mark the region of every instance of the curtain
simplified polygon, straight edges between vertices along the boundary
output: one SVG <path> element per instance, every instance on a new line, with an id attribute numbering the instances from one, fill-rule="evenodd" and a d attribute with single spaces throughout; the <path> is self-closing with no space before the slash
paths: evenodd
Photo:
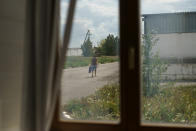
<path id="1" fill-rule="evenodd" d="M 71 32 L 72 22 L 75 6 L 76 0 L 70 0 L 65 29 L 64 28 L 63 46 L 60 47 L 60 42 L 59 38 L 60 33 L 59 29 L 60 11 L 60 0 L 27 0 L 27 4 L 26 35 L 25 54 L 24 59 L 24 82 L 22 108 L 22 115 L 21 119 L 22 123 L 21 128 L 22 131 L 49 131 L 52 120 L 57 99 L 60 94 L 60 82 L 65 59 L 66 50 L 68 46 L 69 41 Z"/>

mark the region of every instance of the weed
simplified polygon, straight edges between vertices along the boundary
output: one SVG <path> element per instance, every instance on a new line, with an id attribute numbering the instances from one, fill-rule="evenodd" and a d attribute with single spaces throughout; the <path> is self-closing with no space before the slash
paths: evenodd
<path id="1" fill-rule="evenodd" d="M 153 122 L 168 122 L 181 123 L 185 123 L 189 124 L 196 123 L 196 86 L 180 86 L 176 87 L 172 86 L 172 87 L 163 88 L 160 92 L 160 93 L 151 98 L 145 97 L 143 97 L 142 106 L 142 111 L 143 119 L 146 120 Z"/>
<path id="2" fill-rule="evenodd" d="M 102 88 L 98 89 L 94 94 L 80 99 L 76 99 L 69 101 L 65 106 L 64 104 L 63 110 L 69 113 L 74 119 L 85 120 L 119 120 L 120 116 L 119 105 L 120 100 L 119 99 L 120 95 L 119 84 L 115 84 L 106 85 Z"/>

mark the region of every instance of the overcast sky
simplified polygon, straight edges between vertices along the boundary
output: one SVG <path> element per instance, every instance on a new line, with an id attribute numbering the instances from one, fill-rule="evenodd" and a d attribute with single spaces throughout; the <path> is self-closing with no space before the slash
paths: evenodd
<path id="1" fill-rule="evenodd" d="M 185 12 L 196 11 L 196 0 L 142 0 L 141 5 L 141 13 L 146 14 L 162 13 L 166 13 L 181 12 Z"/>
<path id="2" fill-rule="evenodd" d="M 84 40 L 85 36 L 86 33 L 88 29 L 91 31 L 91 39 L 94 45 L 98 45 L 96 44 L 101 41 L 100 40 L 105 38 L 109 33 L 111 34 L 118 35 L 118 16 L 119 18 L 118 11 L 118 0 L 78 0 L 75 13 L 72 34 L 71 36 L 70 47 L 80 47 Z M 181 12 L 185 12 L 196 11 L 196 0 L 141 0 L 141 13 L 144 14 L 165 13 Z M 65 22 L 66 15 L 68 4 L 68 0 L 61 0 L 61 25 L 63 26 Z"/>

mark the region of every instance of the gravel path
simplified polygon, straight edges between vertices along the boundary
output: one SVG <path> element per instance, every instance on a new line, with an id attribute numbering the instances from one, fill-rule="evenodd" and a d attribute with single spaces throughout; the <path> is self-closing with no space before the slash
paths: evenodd
<path id="1" fill-rule="evenodd" d="M 87 96 L 95 92 L 97 88 L 103 87 L 103 86 L 112 81 L 118 81 L 119 70 L 119 66 L 118 62 L 114 62 L 114 63 L 103 64 L 99 64 L 97 68 L 97 76 L 92 78 L 91 76 L 92 75 L 88 73 L 88 67 L 83 67 L 66 69 L 64 70 L 63 75 L 61 82 L 62 83 L 61 88 L 61 104 L 64 104 L 71 99 L 75 98 L 79 98 L 85 96 Z"/>

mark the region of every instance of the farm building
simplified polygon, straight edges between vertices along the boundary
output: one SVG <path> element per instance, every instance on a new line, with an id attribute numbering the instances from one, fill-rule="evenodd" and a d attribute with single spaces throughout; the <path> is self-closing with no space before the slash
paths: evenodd
<path id="1" fill-rule="evenodd" d="M 68 56 L 82 56 L 82 49 L 80 48 L 68 48 L 67 55 Z"/>
<path id="2" fill-rule="evenodd" d="M 153 51 L 156 52 L 158 51 L 161 58 L 167 60 L 171 63 L 170 64 L 167 71 L 164 75 L 168 78 L 176 80 L 191 80 L 195 81 L 196 79 L 196 12 L 183 12 L 179 13 L 174 13 L 152 14 L 148 14 L 142 15 L 144 34 L 150 33 L 155 30 L 156 34 L 156 35 L 159 39 L 158 44 L 154 47 Z"/>

